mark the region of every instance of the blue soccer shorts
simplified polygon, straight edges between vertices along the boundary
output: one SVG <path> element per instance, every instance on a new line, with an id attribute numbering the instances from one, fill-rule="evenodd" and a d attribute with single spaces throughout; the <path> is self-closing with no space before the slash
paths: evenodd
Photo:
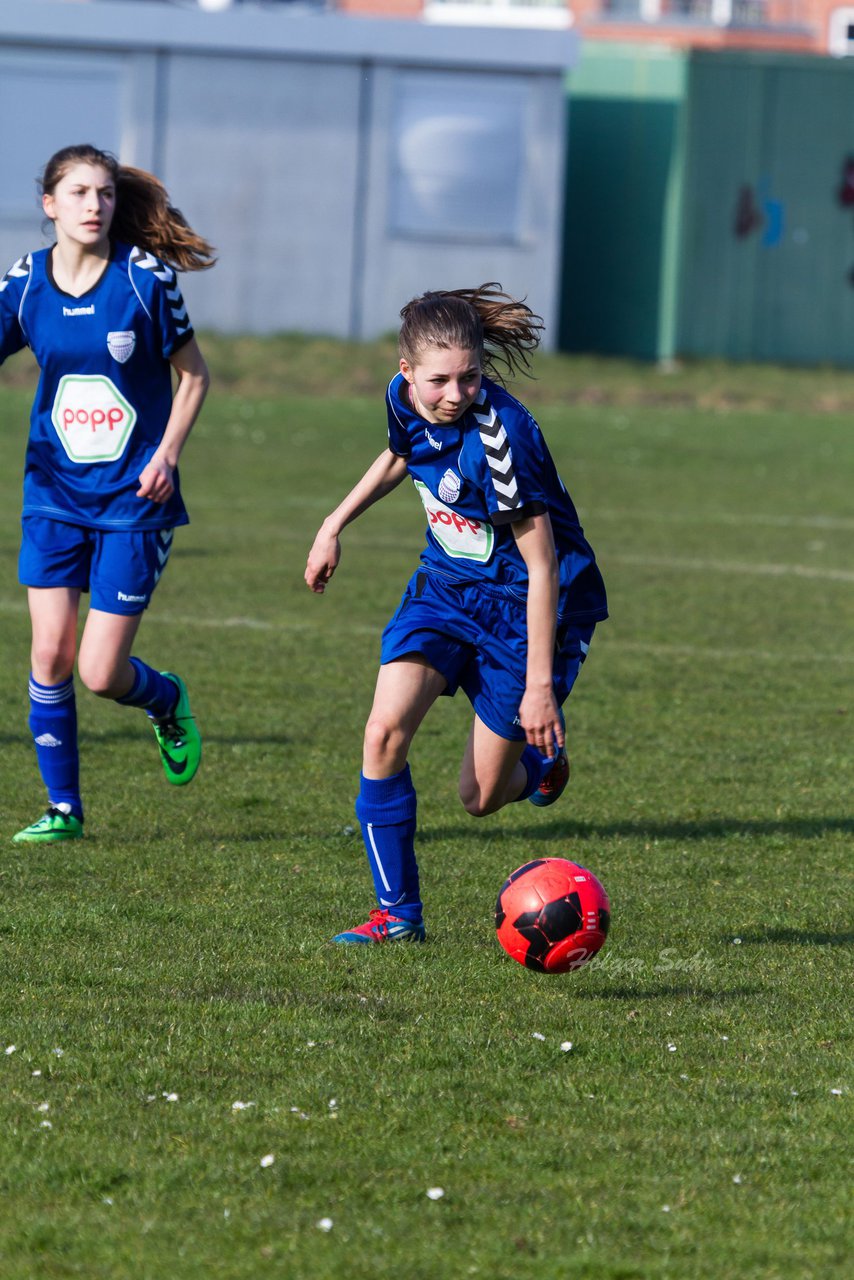
<path id="1" fill-rule="evenodd" d="M 462 688 L 480 719 L 497 735 L 512 742 L 526 739 L 517 714 L 526 686 L 527 622 L 525 602 L 506 594 L 501 587 L 465 585 L 419 569 L 408 584 L 398 608 L 382 634 L 381 661 L 383 665 L 415 653 L 421 656 L 447 680 L 446 695 L 452 696 Z M 567 699 L 588 651 L 595 623 L 574 624 L 558 618 L 552 685 L 559 706 Z"/>
<path id="2" fill-rule="evenodd" d="M 19 559 L 19 580 L 22 585 L 38 588 L 67 587 L 91 592 L 91 607 L 112 614 L 135 616 L 146 609 L 169 556 L 173 534 L 173 529 L 114 531 L 91 529 L 39 516 L 22 517 L 22 541 Z"/>

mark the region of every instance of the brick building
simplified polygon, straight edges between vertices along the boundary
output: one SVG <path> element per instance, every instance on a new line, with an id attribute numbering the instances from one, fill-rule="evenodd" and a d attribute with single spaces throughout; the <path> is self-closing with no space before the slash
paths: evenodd
<path id="1" fill-rule="evenodd" d="M 566 0 L 334 0 L 337 10 L 361 15 L 423 19 L 429 22 L 492 23 L 504 25 L 575 26 L 584 39 L 600 41 L 646 42 L 678 48 L 762 49 L 839 55 L 854 54 L 854 0 L 847 5 L 835 0 L 572 0 L 568 5 Z"/>

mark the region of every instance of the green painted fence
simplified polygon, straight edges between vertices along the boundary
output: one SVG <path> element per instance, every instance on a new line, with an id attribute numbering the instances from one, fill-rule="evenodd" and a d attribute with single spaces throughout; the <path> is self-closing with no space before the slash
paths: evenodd
<path id="1" fill-rule="evenodd" d="M 646 46 L 588 45 L 569 83 L 569 141 L 560 347 L 662 360 L 680 356 L 709 356 L 788 363 L 854 365 L 854 206 L 841 195 L 850 163 L 854 202 L 854 64 L 845 60 L 742 52 L 675 52 Z"/>

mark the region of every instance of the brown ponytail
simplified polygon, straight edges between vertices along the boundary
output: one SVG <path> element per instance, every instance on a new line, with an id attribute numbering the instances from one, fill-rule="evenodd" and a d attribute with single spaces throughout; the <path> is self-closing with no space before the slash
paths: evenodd
<path id="1" fill-rule="evenodd" d="M 180 211 L 170 203 L 167 191 L 158 178 L 142 169 L 121 165 L 113 155 L 88 144 L 66 147 L 52 156 L 45 168 L 39 183 L 44 194 L 52 194 L 57 184 L 71 167 L 78 164 L 99 165 L 109 172 L 116 188 L 116 207 L 110 233 L 112 238 L 148 250 L 177 271 L 203 270 L 213 266 L 216 260 L 212 246 L 192 229 Z"/>
<path id="2" fill-rule="evenodd" d="M 429 346 L 444 349 L 455 347 L 479 352 L 484 371 L 495 380 L 503 382 L 498 363 L 512 379 L 517 373 L 530 373 L 530 356 L 540 343 L 544 321 L 523 302 L 507 295 L 496 282 L 488 282 L 476 288 L 429 292 L 411 300 L 400 311 L 402 322 L 399 338 L 400 355 L 414 368 L 421 354 Z"/>
<path id="3" fill-rule="evenodd" d="M 212 246 L 192 229 L 180 211 L 171 204 L 165 187 L 155 176 L 143 170 L 127 166 L 119 166 L 116 181 L 117 203 L 111 233 L 114 238 L 146 249 L 178 271 L 195 271 L 211 268 L 216 260 Z"/>

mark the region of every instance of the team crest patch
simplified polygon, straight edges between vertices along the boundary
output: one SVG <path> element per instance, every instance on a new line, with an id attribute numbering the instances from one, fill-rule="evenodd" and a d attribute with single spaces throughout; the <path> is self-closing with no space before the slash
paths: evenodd
<path id="1" fill-rule="evenodd" d="M 453 503 L 460 497 L 461 483 L 460 479 L 453 470 L 448 469 L 443 476 L 439 483 L 438 490 L 438 495 L 443 502 Z"/>
<path id="2" fill-rule="evenodd" d="M 107 344 L 109 352 L 116 361 L 122 364 L 126 362 L 134 351 L 136 338 L 134 331 L 112 331 L 107 334 Z"/>

